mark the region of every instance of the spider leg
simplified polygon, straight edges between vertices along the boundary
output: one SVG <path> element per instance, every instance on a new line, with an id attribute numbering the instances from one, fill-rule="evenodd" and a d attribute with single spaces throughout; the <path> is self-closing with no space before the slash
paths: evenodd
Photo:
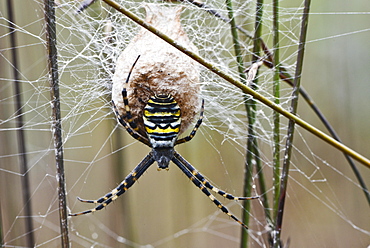
<path id="1" fill-rule="evenodd" d="M 69 214 L 69 216 L 76 216 L 91 213 L 102 209 L 115 200 L 121 195 L 127 191 L 139 178 L 154 162 L 154 160 L 151 155 L 152 154 L 148 154 L 134 169 L 120 184 L 120 185 L 113 190 L 109 193 L 102 197 L 96 200 L 88 200 L 82 199 L 78 197 L 77 199 L 82 202 L 99 204 L 101 204 L 96 207 L 92 209 L 80 212 L 79 213 Z"/>
<path id="2" fill-rule="evenodd" d="M 203 99 L 199 118 L 196 124 L 193 129 L 189 135 L 176 141 L 176 145 L 184 143 L 190 141 L 195 135 L 202 122 L 203 118 L 204 110 L 204 99 Z"/>
<path id="3" fill-rule="evenodd" d="M 188 178 L 206 195 L 207 195 L 212 202 L 223 212 L 237 222 L 243 227 L 248 230 L 248 227 L 234 215 L 220 202 L 209 192 L 204 184 L 194 175 L 192 173 L 178 158 L 178 156 L 173 156 L 172 160 Z"/>
<path id="4" fill-rule="evenodd" d="M 236 197 L 231 194 L 221 190 L 216 187 L 213 186 L 209 181 L 205 179 L 203 175 L 198 171 L 187 161 L 178 153 L 175 151 L 174 157 L 176 157 L 192 174 L 194 176 L 203 184 L 208 188 L 222 196 L 227 199 L 232 200 L 250 200 L 259 198 L 259 196 L 247 197 Z"/>
<path id="5" fill-rule="evenodd" d="M 117 118 L 121 125 L 124 126 L 127 131 L 134 139 L 138 140 L 146 145 L 150 147 L 151 146 L 148 139 L 144 137 L 136 131 L 130 127 L 130 126 L 129 122 L 126 122 L 126 121 L 119 113 L 115 104 L 113 100 L 112 99 L 112 104 Z M 130 121 L 130 120 L 131 119 L 127 120 Z M 132 122 L 132 119 L 131 120 Z M 132 124 L 131 125 L 132 127 Z"/>
<path id="6" fill-rule="evenodd" d="M 127 93 L 127 85 L 129 81 L 131 74 L 137 62 L 140 57 L 140 55 L 139 55 L 133 64 L 129 72 L 123 88 L 121 93 L 122 95 L 124 105 L 126 114 L 125 115 L 125 120 L 129 123 L 133 130 L 138 131 L 138 128 L 135 122 L 133 121 L 131 111 L 129 105 Z"/>
<path id="7" fill-rule="evenodd" d="M 118 111 L 117 107 L 114 101 L 112 99 L 112 103 L 114 111 L 118 120 L 122 126 L 124 126 L 128 133 L 134 138 L 145 144 L 150 147 L 150 143 L 148 139 L 136 131 L 138 131 L 138 127 L 134 121 L 133 120 L 129 105 L 126 88 L 130 78 L 132 72 L 137 62 L 140 57 L 140 55 L 139 55 L 133 64 L 129 72 L 122 91 L 122 96 L 123 102 L 125 109 L 125 115 L 120 115 Z"/>

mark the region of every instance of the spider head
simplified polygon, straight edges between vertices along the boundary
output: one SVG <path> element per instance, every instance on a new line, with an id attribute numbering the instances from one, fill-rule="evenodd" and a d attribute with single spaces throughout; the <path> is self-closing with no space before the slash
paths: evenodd
<path id="1" fill-rule="evenodd" d="M 152 155 L 153 159 L 157 162 L 159 170 L 160 169 L 168 169 L 169 164 L 172 159 L 174 155 L 174 148 L 170 148 L 166 147 L 167 148 L 153 148 L 152 151 Z"/>

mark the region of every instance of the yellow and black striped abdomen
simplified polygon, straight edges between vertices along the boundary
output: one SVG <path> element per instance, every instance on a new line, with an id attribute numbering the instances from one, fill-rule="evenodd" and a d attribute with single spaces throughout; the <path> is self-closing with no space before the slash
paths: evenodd
<path id="1" fill-rule="evenodd" d="M 170 148 L 174 147 L 176 141 L 180 130 L 181 120 L 181 113 L 180 108 L 174 98 L 170 95 L 160 95 L 156 96 L 152 96 L 145 107 L 143 116 L 145 128 L 150 142 L 153 148 Z"/>

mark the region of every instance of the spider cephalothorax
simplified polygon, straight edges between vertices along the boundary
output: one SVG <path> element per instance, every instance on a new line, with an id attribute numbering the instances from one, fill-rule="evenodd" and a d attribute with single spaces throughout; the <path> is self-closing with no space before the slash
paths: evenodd
<path id="1" fill-rule="evenodd" d="M 96 200 L 85 200 L 77 198 L 83 202 L 100 204 L 95 208 L 70 215 L 75 216 L 91 213 L 101 209 L 105 207 L 128 190 L 153 163 L 157 161 L 159 169 L 168 169 L 170 161 L 177 165 L 182 172 L 219 208 L 226 214 L 245 228 L 248 227 L 236 217 L 212 195 L 208 189 L 217 193 L 230 200 L 247 200 L 256 198 L 258 197 L 236 197 L 213 186 L 188 162 L 179 154 L 173 149 L 176 145 L 190 141 L 193 138 L 202 122 L 204 109 L 204 101 L 202 101 L 200 116 L 192 131 L 188 136 L 178 139 L 179 132 L 181 124 L 181 109 L 173 97 L 169 94 L 161 94 L 152 96 L 149 100 L 144 109 L 143 119 L 146 137 L 138 132 L 138 127 L 133 120 L 129 105 L 126 88 L 124 87 L 122 91 L 122 96 L 125 107 L 126 114 L 122 116 L 119 113 L 113 100 L 113 106 L 118 120 L 125 128 L 132 137 L 152 148 L 152 150 L 134 169 L 121 183 L 119 186 L 104 196 Z M 140 56 L 136 60 L 131 69 L 126 80 L 127 85 L 132 71 Z"/>

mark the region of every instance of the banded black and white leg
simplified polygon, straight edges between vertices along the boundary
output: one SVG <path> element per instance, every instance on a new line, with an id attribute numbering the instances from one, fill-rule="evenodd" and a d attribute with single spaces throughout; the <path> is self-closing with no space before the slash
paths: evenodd
<path id="1" fill-rule="evenodd" d="M 178 159 L 192 174 L 194 176 L 204 185 L 211 190 L 227 199 L 239 201 L 240 200 L 250 200 L 259 198 L 259 196 L 243 197 L 238 197 L 234 196 L 231 194 L 219 189 L 218 188 L 213 186 L 209 181 L 205 179 L 205 177 L 177 152 L 175 151 L 174 157 Z"/>
<path id="2" fill-rule="evenodd" d="M 176 145 L 188 142 L 189 141 L 194 137 L 199 128 L 202 123 L 204 114 L 204 99 L 202 99 L 202 103 L 199 117 L 197 122 L 193 129 L 189 135 L 176 141 L 175 145 Z"/>
<path id="3" fill-rule="evenodd" d="M 180 169 L 204 194 L 208 196 L 211 201 L 223 212 L 231 218 L 240 224 L 240 225 L 246 229 L 248 229 L 248 227 L 234 215 L 219 201 L 209 192 L 204 184 L 194 175 L 192 173 L 178 158 L 178 156 L 174 156 L 172 160 Z"/>
<path id="4" fill-rule="evenodd" d="M 140 55 L 139 55 L 133 64 L 129 72 L 122 91 L 121 94 L 122 94 L 122 98 L 125 110 L 125 115 L 120 115 L 116 106 L 115 102 L 112 100 L 112 104 L 117 118 L 121 125 L 124 126 L 128 133 L 134 138 L 145 144 L 150 147 L 151 146 L 149 141 L 147 137 L 143 137 L 139 132 L 138 134 L 138 127 L 134 121 L 131 112 L 129 105 L 127 93 L 126 89 L 132 72 L 137 62 L 140 57 Z"/>
<path id="5" fill-rule="evenodd" d="M 149 153 L 134 169 L 116 188 L 104 196 L 96 200 L 90 200 L 82 199 L 78 197 L 78 200 L 82 202 L 89 203 L 100 204 L 92 209 L 76 213 L 70 214 L 68 216 L 77 216 L 95 212 L 104 208 L 109 204 L 117 199 L 121 195 L 127 191 L 143 174 L 155 161 Z"/>

